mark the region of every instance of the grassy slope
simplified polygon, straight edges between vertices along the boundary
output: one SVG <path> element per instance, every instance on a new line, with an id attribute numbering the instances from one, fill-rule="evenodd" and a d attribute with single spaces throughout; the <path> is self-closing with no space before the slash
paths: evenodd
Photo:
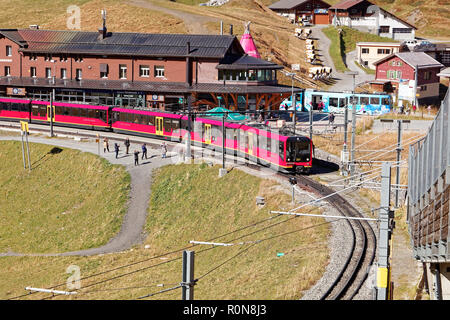
<path id="1" fill-rule="evenodd" d="M 0 259 L 2 274 L 0 278 L 0 299 L 22 294 L 24 286 L 46 287 L 59 283 L 64 283 L 69 276 L 65 269 L 72 264 L 80 266 L 82 278 L 128 264 L 135 265 L 84 280 L 77 296 L 59 296 L 58 299 L 130 299 L 176 285 L 181 280 L 181 252 L 155 259 L 150 258 L 163 253 L 189 246 L 188 240 L 204 241 L 271 217 L 269 209 L 289 209 L 290 196 L 281 191 L 276 183 L 254 177 L 234 169 L 224 178 L 218 179 L 218 167 L 209 167 L 205 165 L 181 165 L 162 168 L 154 177 L 150 210 L 147 225 L 148 238 L 143 245 L 122 253 L 91 257 L 9 257 Z M 196 252 L 195 276 L 200 277 L 227 260 L 231 260 L 199 281 L 196 286 L 196 299 L 296 299 L 320 277 L 328 261 L 328 252 L 325 240 L 329 232 L 328 225 L 321 219 L 294 218 L 275 227 L 256 232 L 274 223 L 285 220 L 289 217 L 279 217 L 218 239 L 217 242 L 236 242 L 263 239 L 299 229 L 303 231 L 261 242 L 255 246 L 243 245 L 224 247 L 197 246 L 191 249 Z M 180 289 L 150 298 L 155 299 L 180 299 Z M 254 200 L 257 195 L 266 196 L 266 208 L 257 209 Z M 121 276 L 115 280 L 92 286 L 90 284 Z M 45 294 L 37 294 L 26 298 L 43 298 Z M 123 275 L 143 268 L 147 269 L 124 276 Z M 277 258 L 277 252 L 284 252 L 285 256 Z M 140 287 L 130 289 L 114 290 L 114 288 Z M 245 252 L 233 259 L 240 251 L 247 248 Z M 162 283 L 165 287 L 156 287 Z M 151 246 L 147 250 L 144 245 Z M 67 289 L 63 286 L 58 289 Z"/>
<path id="2" fill-rule="evenodd" d="M 81 30 L 88 31 L 96 31 L 101 25 L 100 9 L 107 9 L 107 26 L 109 31 L 124 32 L 175 33 L 186 33 L 183 21 L 167 14 L 142 8 L 137 8 L 128 4 L 124 1 L 116 0 L 57 0 L 53 1 L 35 0 L 31 1 L 21 0 L 14 0 L 14 6 L 10 5 L 11 1 L 7 0 L 0 0 L 0 5 L 2 9 L 0 12 L 0 28 L 27 28 L 31 24 L 37 24 L 46 29 L 67 30 L 67 19 L 72 15 L 66 12 L 68 7 L 75 4 L 81 8 Z"/>
<path id="3" fill-rule="evenodd" d="M 338 28 L 331 26 L 330 27 L 324 28 L 323 31 L 328 38 L 332 41 L 332 45 L 330 47 L 330 54 L 337 70 L 342 72 L 348 70 L 343 61 L 342 56 L 344 54 L 352 51 L 356 49 L 356 42 L 396 42 L 392 40 L 392 39 L 358 31 L 354 29 L 346 27 L 339 27 L 342 31 L 342 43 L 339 38 Z"/>
<path id="4" fill-rule="evenodd" d="M 65 148 L 59 154 L 49 154 L 53 146 L 37 144 L 30 144 L 32 171 L 24 170 L 20 142 L 0 142 L 0 163 L 7 164 L 0 171 L 0 205 L 2 217 L 0 221 L 0 252 L 12 251 L 22 253 L 51 253 L 95 247 L 104 244 L 119 231 L 128 196 L 129 176 L 122 167 L 111 165 L 104 160 L 93 155 Z"/>

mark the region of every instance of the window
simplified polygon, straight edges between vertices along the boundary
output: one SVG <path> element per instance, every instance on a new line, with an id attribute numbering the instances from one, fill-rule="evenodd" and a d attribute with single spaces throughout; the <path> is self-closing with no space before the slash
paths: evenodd
<path id="1" fill-rule="evenodd" d="M 379 105 L 380 103 L 380 98 L 378 97 L 370 97 L 370 104 L 373 105 Z"/>
<path id="2" fill-rule="evenodd" d="M 425 71 L 424 74 L 424 80 L 430 80 L 431 78 L 431 71 Z"/>
<path id="3" fill-rule="evenodd" d="M 60 61 L 63 62 L 67 62 L 67 55 L 62 54 L 61 56 L 60 54 Z"/>
<path id="4" fill-rule="evenodd" d="M 369 54 L 369 50 L 370 52 L 369 48 L 362 48 L 362 54 Z"/>
<path id="5" fill-rule="evenodd" d="M 339 107 L 342 108 L 346 107 L 348 103 L 347 98 L 340 98 L 339 101 Z"/>
<path id="6" fill-rule="evenodd" d="M 157 77 L 164 77 L 165 75 L 165 70 L 164 66 L 155 66 L 154 69 L 154 76 Z"/>
<path id="7" fill-rule="evenodd" d="M 420 85 L 420 91 L 427 91 L 427 86 L 426 85 L 422 85 L 421 87 Z"/>
<path id="8" fill-rule="evenodd" d="M 390 54 L 390 49 L 378 49 L 377 52 L 379 54 Z"/>
<path id="9" fill-rule="evenodd" d="M 45 57 L 45 61 L 51 61 L 52 59 L 52 54 L 46 54 Z"/>
<path id="10" fill-rule="evenodd" d="M 100 64 L 100 78 L 108 78 L 108 73 L 109 67 L 108 69 L 108 64 Z"/>
<path id="11" fill-rule="evenodd" d="M 30 54 L 29 59 L 30 60 L 37 60 L 37 54 Z"/>
<path id="12" fill-rule="evenodd" d="M 150 75 L 150 67 L 147 65 L 140 65 L 139 71 L 140 77 L 149 77 Z"/>
<path id="13" fill-rule="evenodd" d="M 338 105 L 338 98 L 334 98 L 330 97 L 329 100 L 329 106 L 332 107 L 337 107 Z"/>
<path id="14" fill-rule="evenodd" d="M 6 56 L 12 56 L 12 47 L 7 45 L 6 48 Z"/>
<path id="15" fill-rule="evenodd" d="M 10 66 L 5 66 L 4 69 L 4 74 L 5 76 L 9 76 L 11 75 L 10 70 Z"/>
<path id="16" fill-rule="evenodd" d="M 360 97 L 360 104 L 363 105 L 368 105 L 369 103 L 369 97 Z"/>
<path id="17" fill-rule="evenodd" d="M 61 79 L 66 79 L 67 77 L 67 69 L 65 68 L 61 68 Z"/>
<path id="18" fill-rule="evenodd" d="M 78 80 L 82 79 L 82 69 L 76 69 L 76 79 Z"/>
<path id="19" fill-rule="evenodd" d="M 393 33 L 410 33 L 412 32 L 412 28 L 393 28 Z"/>
<path id="20" fill-rule="evenodd" d="M 30 76 L 32 77 L 36 77 L 36 67 L 30 67 Z"/>
<path id="21" fill-rule="evenodd" d="M 122 65 L 119 65 L 119 78 L 122 79 L 127 79 L 127 67 L 128 66 L 120 64 Z"/>
<path id="22" fill-rule="evenodd" d="M 390 99 L 386 97 L 385 97 L 381 99 L 382 105 L 390 105 Z"/>
<path id="23" fill-rule="evenodd" d="M 390 31 L 390 26 L 380 26 L 379 31 L 381 33 L 389 33 Z"/>
<path id="24" fill-rule="evenodd" d="M 51 68 L 45 68 L 45 74 L 46 78 L 52 78 L 52 73 Z"/>

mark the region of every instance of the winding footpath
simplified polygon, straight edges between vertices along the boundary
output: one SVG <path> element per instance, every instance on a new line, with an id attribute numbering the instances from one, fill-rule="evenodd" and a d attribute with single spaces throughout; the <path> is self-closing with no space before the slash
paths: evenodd
<path id="1" fill-rule="evenodd" d="M 169 157 L 162 160 L 160 150 L 151 148 L 147 142 L 148 154 L 148 160 L 139 158 L 139 166 L 134 166 L 134 157 L 132 153 L 135 149 L 141 150 L 141 145 L 132 142 L 130 148 L 130 154 L 125 154 L 123 142 L 118 141 L 121 150 L 118 159 L 115 158 L 114 147 L 114 140 L 110 138 L 110 152 L 103 153 L 103 146 L 101 146 L 100 155 L 111 163 L 125 166 L 131 177 L 130 188 L 131 186 L 127 207 L 127 211 L 124 216 L 121 228 L 118 234 L 111 239 L 108 243 L 100 247 L 76 251 L 60 253 L 38 254 L 24 254 L 12 252 L 0 253 L 0 257 L 5 256 L 87 256 L 119 252 L 130 249 L 134 245 L 140 244 L 145 240 L 146 236 L 144 231 L 147 215 L 152 183 L 151 179 L 152 171 L 157 168 L 174 163 L 174 158 Z M 92 140 L 82 142 L 68 139 L 51 139 L 31 135 L 28 142 L 45 144 L 65 148 L 69 148 L 91 153 L 98 154 L 98 144 Z M 9 140 L 20 141 L 20 136 L 0 136 L 0 141 Z"/>

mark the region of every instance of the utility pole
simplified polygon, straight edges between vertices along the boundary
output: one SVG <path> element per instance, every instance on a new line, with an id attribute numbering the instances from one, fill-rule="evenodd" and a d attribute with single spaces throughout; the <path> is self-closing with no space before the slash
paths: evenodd
<path id="1" fill-rule="evenodd" d="M 309 111 L 309 137 L 311 141 L 313 137 L 313 109 L 312 104 Z"/>
<path id="2" fill-rule="evenodd" d="M 387 162 L 383 162 L 381 176 L 381 202 L 379 218 L 380 222 L 379 227 L 378 256 L 377 285 L 376 296 L 378 300 L 387 300 L 391 298 L 389 294 L 390 288 L 390 242 L 393 225 L 393 211 L 390 210 L 391 171 L 391 165 Z"/>
<path id="3" fill-rule="evenodd" d="M 356 114 L 355 93 L 355 76 L 358 75 L 358 72 L 353 71 L 349 71 L 345 74 L 352 75 L 353 79 L 352 98 L 352 126 L 351 147 L 351 158 L 350 169 L 350 173 L 352 176 L 355 172 L 355 165 L 354 161 L 355 157 L 355 145 L 356 125 Z"/>
<path id="4" fill-rule="evenodd" d="M 192 102 L 191 100 L 192 98 L 190 94 L 187 96 L 188 112 L 188 136 L 186 142 L 186 162 L 187 160 L 190 164 L 191 158 L 191 130 L 192 126 L 191 121 L 191 110 Z"/>
<path id="5" fill-rule="evenodd" d="M 49 112 L 50 118 L 50 137 L 52 137 L 54 136 L 53 125 L 53 119 L 54 115 L 53 112 L 54 106 L 55 94 L 55 90 L 53 87 L 52 92 L 50 99 L 50 108 Z"/>
<path id="6" fill-rule="evenodd" d="M 401 149 L 402 131 L 402 120 L 397 120 L 398 124 L 398 135 L 397 154 L 397 158 L 396 177 L 396 181 L 395 202 L 395 207 L 398 208 L 399 206 L 399 194 L 400 174 L 400 167 L 401 155 L 402 147 Z"/>
<path id="7" fill-rule="evenodd" d="M 182 270 L 182 300 L 194 300 L 194 287 L 195 283 L 194 276 L 194 263 L 195 251 L 189 251 L 183 251 Z"/>

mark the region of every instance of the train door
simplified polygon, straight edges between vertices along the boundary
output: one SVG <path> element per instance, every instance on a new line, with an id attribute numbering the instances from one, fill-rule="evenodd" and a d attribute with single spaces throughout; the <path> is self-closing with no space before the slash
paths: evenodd
<path id="1" fill-rule="evenodd" d="M 55 121 L 55 106 L 48 105 L 47 108 L 47 121 Z M 51 118 L 52 116 L 52 120 Z"/>
<path id="2" fill-rule="evenodd" d="M 205 124 L 205 132 L 204 130 L 205 134 L 204 139 L 206 144 L 211 144 L 211 125 L 209 124 Z"/>
<path id="3" fill-rule="evenodd" d="M 164 118 L 162 117 L 156 117 L 156 135 L 162 136 L 164 133 L 164 129 L 163 122 Z"/>
<path id="4" fill-rule="evenodd" d="M 253 134 L 252 132 L 248 132 L 248 154 L 252 156 L 253 154 L 253 147 L 254 145 Z"/>

